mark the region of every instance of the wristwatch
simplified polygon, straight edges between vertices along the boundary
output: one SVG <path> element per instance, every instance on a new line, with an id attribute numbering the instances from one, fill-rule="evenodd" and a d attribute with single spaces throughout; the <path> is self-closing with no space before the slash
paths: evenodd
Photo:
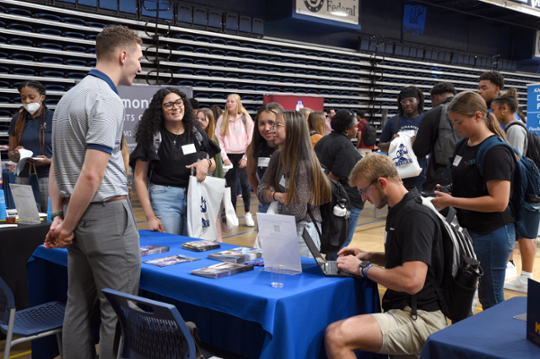
<path id="1" fill-rule="evenodd" d="M 371 264 L 369 261 L 362 261 L 359 265 L 359 269 L 360 277 L 365 277 L 363 270 Z"/>

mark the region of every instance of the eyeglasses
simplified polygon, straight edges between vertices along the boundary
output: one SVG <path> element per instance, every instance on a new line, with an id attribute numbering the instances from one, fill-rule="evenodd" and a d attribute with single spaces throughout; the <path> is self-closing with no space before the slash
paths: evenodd
<path id="1" fill-rule="evenodd" d="M 388 176 L 386 175 L 382 176 L 381 176 L 374 179 L 369 185 L 362 189 L 358 189 L 359 194 L 362 196 L 364 195 L 364 194 L 369 188 L 371 186 L 378 181 L 378 179 L 382 177 L 385 178 Z"/>
<path id="2" fill-rule="evenodd" d="M 172 102 L 167 102 L 163 104 L 164 107 L 169 110 L 173 108 L 175 105 L 180 108 L 184 106 L 183 101 L 182 99 L 177 99 L 176 101 Z"/>
<path id="3" fill-rule="evenodd" d="M 411 104 L 415 104 L 417 102 L 417 98 L 413 98 L 415 97 L 411 98 L 407 98 L 400 101 L 401 104 L 404 105 Z"/>
<path id="4" fill-rule="evenodd" d="M 279 128 L 284 127 L 284 124 L 280 123 L 276 123 L 271 126 L 271 130 L 274 131 L 277 129 L 275 128 Z"/>

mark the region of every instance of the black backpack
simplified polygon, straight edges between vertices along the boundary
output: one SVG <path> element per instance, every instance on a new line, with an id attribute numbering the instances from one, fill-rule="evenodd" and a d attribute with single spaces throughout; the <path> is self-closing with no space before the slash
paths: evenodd
<path id="1" fill-rule="evenodd" d="M 363 119 L 362 118 L 362 122 L 364 125 L 364 131 L 362 131 L 362 140 L 365 146 L 372 146 L 376 144 L 377 136 L 376 128 L 372 125 L 367 122 L 367 120 Z"/>
<path id="2" fill-rule="evenodd" d="M 440 286 L 435 282 L 435 278 L 428 273 L 426 280 L 430 282 L 437 294 L 439 306 L 444 315 L 455 323 L 472 315 L 476 308 L 477 289 L 479 278 L 484 274 L 477 259 L 472 244 L 472 240 L 466 229 L 452 222 L 457 212 L 453 207 L 447 207 L 444 211 L 448 211 L 446 217 L 437 210 L 428 198 L 417 196 L 416 200 L 420 201 L 426 207 L 434 212 L 439 221 L 441 230 L 444 259 L 443 279 Z M 412 314 L 416 315 L 416 295 L 414 295 L 411 302 Z"/>
<path id="3" fill-rule="evenodd" d="M 320 238 L 321 248 L 320 253 L 332 253 L 338 251 L 345 242 L 349 234 L 349 219 L 351 211 L 351 206 L 348 194 L 340 183 L 328 177 L 331 185 L 332 193 L 332 198 L 330 202 L 320 206 L 320 210 L 322 219 L 322 234 L 317 225 L 316 228 Z M 308 214 L 315 224 L 315 219 L 308 206 Z"/>
<path id="4" fill-rule="evenodd" d="M 524 123 L 517 121 L 511 123 L 506 127 L 505 132 L 513 125 L 519 125 L 525 129 L 527 133 L 527 150 L 526 157 L 533 161 L 536 166 L 540 168 L 540 137 L 536 134 L 529 131 Z"/>

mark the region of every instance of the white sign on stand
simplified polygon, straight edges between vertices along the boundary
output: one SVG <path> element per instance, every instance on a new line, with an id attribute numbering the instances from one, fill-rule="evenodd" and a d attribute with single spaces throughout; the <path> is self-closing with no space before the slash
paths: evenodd
<path id="1" fill-rule="evenodd" d="M 15 204 L 18 214 L 20 224 L 41 224 L 40 218 L 32 188 L 30 185 L 21 185 L 10 183 L 10 187 Z"/>
<path id="2" fill-rule="evenodd" d="M 262 244 L 262 253 L 265 269 L 274 267 L 281 264 L 285 269 L 287 274 L 298 274 L 302 272 L 296 227 L 296 221 L 294 216 L 284 215 L 257 213 L 257 218 L 259 230 L 259 238 Z"/>

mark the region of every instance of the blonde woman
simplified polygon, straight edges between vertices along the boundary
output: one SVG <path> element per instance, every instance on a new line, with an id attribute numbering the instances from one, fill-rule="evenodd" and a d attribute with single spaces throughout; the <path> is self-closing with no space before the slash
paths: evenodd
<path id="1" fill-rule="evenodd" d="M 219 118 L 217 122 L 215 133 L 218 139 L 221 150 L 221 156 L 225 165 L 228 166 L 232 164 L 233 168 L 228 171 L 225 177 L 227 185 L 231 190 L 231 202 L 236 209 L 237 191 L 237 173 L 240 177 L 245 214 L 244 218 L 246 226 L 251 227 L 255 225 L 250 212 L 251 190 L 247 175 L 247 160 L 246 151 L 252 139 L 253 129 L 254 126 L 253 121 L 242 105 L 240 96 L 236 94 L 230 94 L 227 99 L 226 107 L 223 113 Z"/>
<path id="2" fill-rule="evenodd" d="M 509 207 L 512 180 L 515 167 L 514 152 L 508 146 L 494 146 L 485 153 L 482 173 L 477 169 L 476 160 L 480 145 L 490 137 L 499 136 L 506 141 L 505 134 L 494 115 L 488 112 L 485 101 L 478 93 L 467 91 L 457 95 L 449 105 L 448 112 L 454 126 L 463 139 L 456 147 L 456 155 L 451 168 L 453 182 L 450 195 L 436 190 L 437 197 L 433 199 L 433 204 L 440 208 L 451 206 L 457 209 L 457 215 L 460 225 L 467 229 L 473 240 L 474 249 L 484 271 L 479 287 L 479 298 L 484 310 L 504 301 L 504 293 L 503 288 L 507 261 L 514 247 L 515 237 L 514 217 Z"/>
<path id="3" fill-rule="evenodd" d="M 316 111 L 310 113 L 308 118 L 307 118 L 312 146 L 314 147 L 317 143 L 323 136 L 327 134 L 326 125 L 326 119 L 323 111 Z"/>

